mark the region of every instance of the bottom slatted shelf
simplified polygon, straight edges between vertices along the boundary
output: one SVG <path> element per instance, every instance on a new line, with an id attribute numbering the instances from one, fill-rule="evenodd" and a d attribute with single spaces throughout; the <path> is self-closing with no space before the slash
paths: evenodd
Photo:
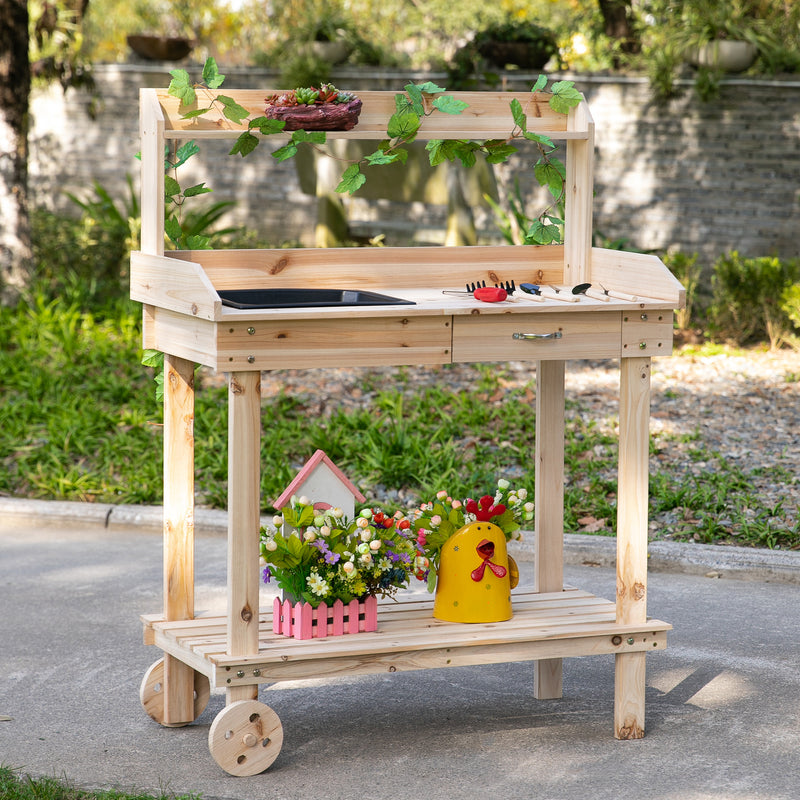
<path id="1" fill-rule="evenodd" d="M 271 611 L 260 613 L 259 653 L 238 657 L 227 654 L 226 618 L 222 616 L 199 617 L 193 620 L 168 622 L 154 615 L 143 616 L 146 644 L 154 644 L 208 677 L 213 687 L 227 687 L 341 675 L 351 675 L 556 658 L 664 650 L 671 624 L 651 618 L 641 625 L 621 625 L 616 622 L 615 604 L 578 589 L 568 587 L 560 593 L 513 593 L 513 618 L 505 622 L 468 624 L 438 621 L 432 617 L 432 600 L 386 601 L 378 606 L 378 631 L 300 641 L 273 633 Z"/>

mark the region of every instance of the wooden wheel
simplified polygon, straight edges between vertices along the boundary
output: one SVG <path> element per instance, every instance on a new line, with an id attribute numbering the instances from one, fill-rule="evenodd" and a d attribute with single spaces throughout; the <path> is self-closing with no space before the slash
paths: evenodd
<path id="1" fill-rule="evenodd" d="M 252 776 L 264 771 L 274 762 L 280 752 L 283 741 L 283 729 L 277 714 L 269 707 L 255 700 L 241 700 L 232 703 L 217 715 L 209 730 L 209 747 L 212 757 L 222 769 L 234 776 Z"/>
<path id="2" fill-rule="evenodd" d="M 140 700 L 147 714 L 158 723 L 167 727 L 180 727 L 188 724 L 192 721 L 181 723 L 164 723 L 164 659 L 160 658 L 145 673 L 140 689 Z M 193 719 L 197 719 L 206 707 L 210 697 L 210 684 L 208 679 L 205 675 L 194 671 L 194 715 Z"/>

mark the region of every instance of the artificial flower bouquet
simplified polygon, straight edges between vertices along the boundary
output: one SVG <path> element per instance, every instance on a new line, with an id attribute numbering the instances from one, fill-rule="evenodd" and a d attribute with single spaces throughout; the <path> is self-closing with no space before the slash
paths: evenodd
<path id="1" fill-rule="evenodd" d="M 410 575 L 420 566 L 416 561 L 419 557 L 409 522 L 400 515 L 390 517 L 379 511 L 366 509 L 352 520 L 346 519 L 340 509 L 316 510 L 310 499 L 292 497 L 291 502 L 273 520 L 273 525 L 261 529 L 260 553 L 264 569 L 264 581 L 273 579 L 291 600 L 308 602 L 315 609 L 323 602 L 330 606 L 337 600 L 347 603 L 370 596 L 391 596 L 400 588 L 407 586 Z"/>
<path id="2" fill-rule="evenodd" d="M 291 600 L 309 602 L 315 609 L 323 602 L 330 606 L 337 599 L 345 603 L 371 596 L 391 596 L 407 585 L 411 575 L 426 583 L 432 593 L 435 588 L 442 546 L 461 527 L 477 520 L 488 520 L 502 529 L 507 539 L 520 539 L 522 524 L 533 520 L 534 503 L 528 501 L 526 489 L 512 489 L 508 481 L 501 478 L 494 495 L 485 495 L 478 500 L 453 498 L 445 491 L 439 491 L 433 500 L 424 502 L 406 513 L 399 511 L 390 516 L 375 508 L 364 509 L 352 520 L 347 520 L 340 509 L 315 510 L 312 500 L 292 497 L 289 505 L 273 518 L 273 525 L 261 528 L 260 550 L 266 583 L 273 578 Z"/>

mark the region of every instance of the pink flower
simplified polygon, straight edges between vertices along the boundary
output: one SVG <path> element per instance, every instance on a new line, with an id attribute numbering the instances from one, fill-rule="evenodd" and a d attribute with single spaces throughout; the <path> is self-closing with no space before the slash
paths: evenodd
<path id="1" fill-rule="evenodd" d="M 427 533 L 424 529 L 420 529 L 419 533 L 418 531 L 417 542 L 418 544 L 423 547 L 426 545 L 427 540 L 426 533 Z"/>

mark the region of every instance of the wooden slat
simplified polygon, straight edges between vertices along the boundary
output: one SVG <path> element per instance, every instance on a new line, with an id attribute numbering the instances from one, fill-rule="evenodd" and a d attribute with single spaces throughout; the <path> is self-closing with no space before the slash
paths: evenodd
<path id="1" fill-rule="evenodd" d="M 592 248 L 590 280 L 594 286 L 602 285 L 607 289 L 620 290 L 639 297 L 665 301 L 673 308 L 683 308 L 685 304 L 685 289 L 656 256 L 622 251 Z"/>
<path id="2" fill-rule="evenodd" d="M 144 252 L 160 255 L 164 250 L 164 211 L 165 207 L 164 188 L 164 133 L 165 123 L 155 90 L 151 89 L 140 89 L 141 183 L 141 247 Z"/>
<path id="3" fill-rule="evenodd" d="M 210 320 L 218 319 L 221 311 L 221 302 L 216 290 L 201 266 L 193 262 L 138 252 L 132 252 L 131 258 L 130 293 L 131 299 L 178 312 L 187 316 Z"/>
<path id="4" fill-rule="evenodd" d="M 418 135 L 419 140 L 435 138 L 468 138 L 473 139 L 508 138 L 515 127 L 510 108 L 512 99 L 519 100 L 528 117 L 528 130 L 545 133 L 556 139 L 578 139 L 587 137 L 587 130 L 578 126 L 567 129 L 567 116 L 554 112 L 549 106 L 549 94 L 533 94 L 526 92 L 447 92 L 468 104 L 468 108 L 460 114 L 454 115 L 435 113 L 425 118 Z M 180 107 L 177 99 L 168 95 L 167 90 L 159 89 L 156 94 L 166 121 L 166 136 L 177 138 L 236 138 L 245 128 L 228 120 L 218 111 L 214 110 L 192 120 L 185 120 L 180 117 L 191 107 Z M 358 95 L 362 101 L 362 109 L 357 126 L 353 131 L 330 134 L 340 138 L 385 139 L 388 119 L 395 111 L 395 91 L 358 91 Z M 265 88 L 260 90 L 246 90 L 226 89 L 224 94 L 231 97 L 249 111 L 251 117 L 264 115 L 266 95 L 278 93 L 280 89 Z M 198 107 L 207 106 L 215 94 L 204 90 L 199 93 Z"/>
<path id="5" fill-rule="evenodd" d="M 563 248 L 559 246 L 477 246 L 473 247 L 312 248 L 257 250 L 183 251 L 170 252 L 168 257 L 200 263 L 216 289 L 300 287 L 378 289 L 387 287 L 400 288 L 432 288 L 463 287 L 468 282 L 486 281 L 488 285 L 513 279 L 517 282 L 560 283 L 563 271 Z"/>

